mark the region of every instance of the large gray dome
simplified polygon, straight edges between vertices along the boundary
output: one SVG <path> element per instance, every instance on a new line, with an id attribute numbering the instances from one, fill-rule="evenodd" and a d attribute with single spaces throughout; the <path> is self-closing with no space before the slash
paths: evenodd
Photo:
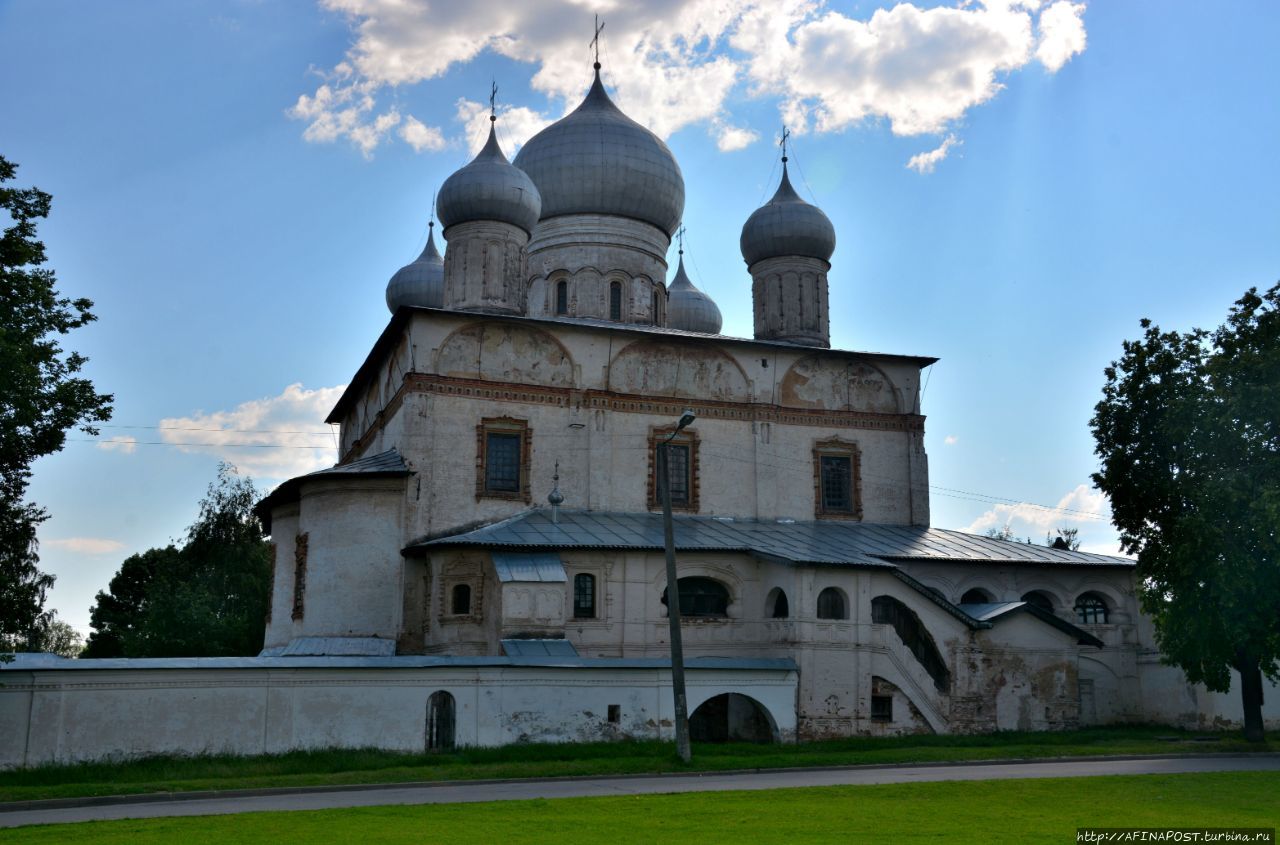
<path id="1" fill-rule="evenodd" d="M 413 262 L 403 267 L 393 275 L 386 288 L 386 301 L 389 309 L 393 314 L 399 307 L 408 306 L 442 308 L 443 304 L 443 259 L 436 246 L 432 222 L 429 227 L 428 241 L 421 255 Z"/>
<path id="2" fill-rule="evenodd" d="M 472 221 L 498 221 L 515 225 L 530 234 L 539 218 L 542 206 L 538 189 L 526 174 L 508 161 L 499 146 L 492 124 L 487 143 L 477 156 L 468 164 L 451 175 L 442 186 L 437 201 L 437 214 L 446 232 L 451 225 Z"/>
<path id="3" fill-rule="evenodd" d="M 695 287 L 687 275 L 683 263 L 683 252 L 681 249 L 677 273 L 675 277 L 668 287 L 668 297 L 666 325 L 670 328 L 710 334 L 719 334 L 722 326 L 722 316 L 718 307 L 709 296 Z"/>
<path id="4" fill-rule="evenodd" d="M 625 115 L 611 100 L 602 85 L 597 65 L 595 80 L 586 98 L 575 111 L 538 133 L 523 146 L 514 164 L 530 175 L 542 196 L 542 219 L 576 213 L 615 215 L 644 221 L 671 235 L 682 218 L 685 197 L 683 177 L 672 153 L 661 139 Z"/>
<path id="5" fill-rule="evenodd" d="M 786 256 L 804 256 L 828 261 L 834 250 L 836 242 L 835 231 L 829 219 L 820 209 L 802 200 L 795 192 L 790 182 L 784 156 L 781 183 L 773 198 L 749 217 L 742 230 L 740 240 L 741 252 L 748 267 L 767 258 Z"/>

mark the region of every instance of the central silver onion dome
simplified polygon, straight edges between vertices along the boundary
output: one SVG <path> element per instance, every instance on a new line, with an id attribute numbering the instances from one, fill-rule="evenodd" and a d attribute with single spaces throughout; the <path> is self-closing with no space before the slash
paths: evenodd
<path id="1" fill-rule="evenodd" d="M 508 161 L 499 146 L 492 123 L 487 143 L 472 161 L 451 175 L 442 186 L 437 201 L 437 213 L 448 239 L 448 228 L 457 224 L 474 221 L 496 221 L 509 223 L 530 234 L 539 218 L 542 206 L 538 189 L 526 174 Z"/>
<path id="2" fill-rule="evenodd" d="M 427 244 L 419 257 L 413 262 L 403 267 L 393 275 L 386 288 L 386 303 L 392 313 L 402 306 L 443 308 L 443 283 L 444 271 L 443 260 L 434 240 L 434 222 L 430 222 Z"/>
<path id="3" fill-rule="evenodd" d="M 742 229 L 740 240 L 741 253 L 748 266 L 768 258 L 787 256 L 803 256 L 829 261 L 835 247 L 836 239 L 834 228 L 824 212 L 800 198 L 791 185 L 784 156 L 781 182 L 773 198 L 749 217 Z"/>
<path id="4" fill-rule="evenodd" d="M 722 316 L 718 307 L 709 296 L 694 286 L 686 273 L 683 262 L 683 250 L 680 250 L 678 269 L 675 277 L 668 287 L 668 296 L 666 325 L 670 328 L 710 334 L 719 334 L 722 326 Z"/>
<path id="5" fill-rule="evenodd" d="M 541 219 L 570 214 L 602 214 L 633 218 L 653 225 L 672 236 L 683 214 L 685 194 L 681 170 L 665 143 L 650 131 L 625 115 L 611 100 L 602 85 L 597 62 L 594 83 L 582 104 L 566 117 L 539 132 L 523 146 L 514 164 L 530 176 L 542 197 Z"/>

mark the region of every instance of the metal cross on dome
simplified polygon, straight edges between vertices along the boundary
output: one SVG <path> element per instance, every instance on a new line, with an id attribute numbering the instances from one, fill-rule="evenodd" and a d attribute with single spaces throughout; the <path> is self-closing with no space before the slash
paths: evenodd
<path id="1" fill-rule="evenodd" d="M 597 67 L 599 66 L 599 48 L 600 34 L 606 24 L 600 23 L 598 14 L 595 14 L 595 21 L 594 36 L 588 46 L 594 48 L 594 60 Z"/>
<path id="2" fill-rule="evenodd" d="M 788 160 L 787 153 L 787 142 L 790 135 L 789 129 L 784 124 L 780 142 L 780 146 L 782 151 L 782 161 L 785 162 Z"/>
<path id="3" fill-rule="evenodd" d="M 679 228 L 676 234 L 679 247 L 679 253 L 683 255 L 683 245 L 684 235 L 686 230 L 684 225 L 682 224 Z"/>
<path id="4" fill-rule="evenodd" d="M 492 80 L 490 100 L 491 108 L 491 121 L 496 120 L 496 96 L 499 89 L 496 83 L 496 79 Z"/>

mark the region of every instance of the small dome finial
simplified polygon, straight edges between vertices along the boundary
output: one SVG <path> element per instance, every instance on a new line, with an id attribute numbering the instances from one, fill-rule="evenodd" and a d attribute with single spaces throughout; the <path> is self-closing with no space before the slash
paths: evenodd
<path id="1" fill-rule="evenodd" d="M 780 141 L 780 145 L 782 152 L 781 160 L 785 168 L 786 163 L 788 162 L 787 149 L 787 142 L 790 135 L 788 128 L 784 125 Z"/>

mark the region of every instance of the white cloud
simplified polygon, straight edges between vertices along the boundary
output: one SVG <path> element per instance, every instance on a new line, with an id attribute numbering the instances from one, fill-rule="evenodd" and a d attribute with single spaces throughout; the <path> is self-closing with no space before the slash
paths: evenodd
<path id="1" fill-rule="evenodd" d="M 499 141 L 506 156 L 511 160 L 527 140 L 551 123 L 555 119 L 525 107 L 501 107 L 497 109 L 498 119 L 496 124 Z M 472 156 L 479 152 L 487 140 L 490 126 L 488 105 L 460 97 L 455 104 L 455 119 L 463 129 L 466 146 Z"/>
<path id="2" fill-rule="evenodd" d="M 1007 524 L 1017 538 L 1029 537 L 1038 543 L 1058 529 L 1074 527 L 1079 529 L 1080 550 L 1112 555 L 1120 555 L 1118 534 L 1111 523 L 1110 504 L 1105 494 L 1082 483 L 1061 497 L 1053 509 L 1030 504 L 997 504 L 960 530 L 970 533 L 984 534 L 991 529 L 999 530 Z"/>
<path id="3" fill-rule="evenodd" d="M 690 124 L 707 124 L 722 151 L 738 149 L 756 139 L 754 129 L 732 126 L 729 100 L 736 95 L 778 97 L 780 114 L 797 132 L 836 132 L 869 120 L 886 120 L 895 135 L 941 134 L 952 128 L 969 110 L 998 94 L 1007 76 L 1037 58 L 1051 73 L 1085 48 L 1084 5 L 1059 0 L 1040 12 L 1040 0 L 963 0 L 955 6 L 920 7 L 904 2 L 859 21 L 829 7 L 828 0 L 653 0 L 607 7 L 602 54 L 606 82 L 622 109 L 664 138 Z M 327 143 L 346 137 L 368 156 L 401 118 L 396 109 L 378 110 L 384 91 L 437 79 L 487 52 L 536 67 L 530 85 L 566 111 L 579 103 L 589 81 L 590 10 L 578 0 L 475 0 L 469 3 L 412 4 L 397 0 L 320 0 L 327 8 L 347 14 L 355 38 L 345 57 L 310 95 L 301 95 L 289 115 L 308 122 L 306 140 Z M 531 134 L 527 127 L 557 116 L 524 109 L 508 129 L 517 146 Z M 465 122 L 466 145 L 476 149 L 474 136 L 485 132 Z M 400 136 L 411 144 L 416 131 L 401 129 Z"/>
<path id="4" fill-rule="evenodd" d="M 759 139 L 759 135 L 756 131 L 744 128 L 726 125 L 713 127 L 717 142 L 718 149 L 723 152 L 735 151 L 744 148 Z"/>
<path id="5" fill-rule="evenodd" d="M 921 174 L 932 173 L 939 162 L 946 158 L 951 147 L 959 143 L 954 134 L 947 136 L 940 146 L 932 150 L 912 156 L 906 164 L 906 168 L 915 170 Z"/>
<path id="6" fill-rule="evenodd" d="M 135 437 L 129 436 L 116 436 L 108 439 L 98 441 L 96 445 L 100 449 L 104 451 L 118 451 L 124 454 L 131 454 L 135 452 L 137 447 L 137 441 Z"/>
<path id="7" fill-rule="evenodd" d="M 947 435 L 944 439 L 944 445 L 954 445 L 958 443 L 958 437 L 954 435 Z"/>
<path id="8" fill-rule="evenodd" d="M 1083 19 L 1084 5 L 1059 0 L 1043 11 L 1038 20 L 1039 39 L 1036 49 L 1036 58 L 1051 72 L 1056 72 L 1075 55 L 1084 51 L 1087 39 Z"/>
<path id="9" fill-rule="evenodd" d="M 41 541 L 42 545 L 65 550 L 76 554 L 95 555 L 102 555 L 117 552 L 124 548 L 124 544 L 118 541 L 104 538 L 73 537 Z"/>
<path id="10" fill-rule="evenodd" d="M 194 413 L 188 416 L 162 419 L 159 424 L 162 438 L 184 452 L 208 454 L 235 465 L 239 471 L 260 480 L 281 480 L 333 465 L 336 461 L 336 447 L 331 429 L 321 422 L 345 389 L 345 385 L 309 390 L 293 383 L 276 396 L 244 402 L 231 410 Z"/>
<path id="11" fill-rule="evenodd" d="M 411 115 L 406 117 L 397 134 L 417 152 L 428 151 L 439 151 L 445 148 L 446 144 L 445 138 L 439 128 L 426 125 Z"/>

